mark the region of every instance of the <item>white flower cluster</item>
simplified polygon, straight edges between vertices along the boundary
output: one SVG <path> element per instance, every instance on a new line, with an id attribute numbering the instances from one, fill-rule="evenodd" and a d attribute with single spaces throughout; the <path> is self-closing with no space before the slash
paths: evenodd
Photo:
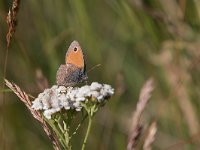
<path id="1" fill-rule="evenodd" d="M 93 82 L 90 86 L 88 85 L 83 86 L 79 88 L 77 87 L 69 87 L 53 85 L 50 89 L 45 89 L 43 93 L 40 93 L 36 99 L 31 103 L 33 103 L 32 108 L 36 110 L 43 110 L 44 112 L 43 111 L 44 116 L 48 119 L 51 119 L 51 115 L 55 113 L 60 111 L 62 109 L 68 110 L 70 109 L 74 109 L 79 112 L 82 108 L 81 102 L 83 102 L 88 99 L 94 99 L 98 102 L 96 103 L 101 103 L 106 102 L 104 101 L 108 99 L 114 94 L 114 90 L 110 85 L 104 84 L 100 84 L 96 82 Z"/>

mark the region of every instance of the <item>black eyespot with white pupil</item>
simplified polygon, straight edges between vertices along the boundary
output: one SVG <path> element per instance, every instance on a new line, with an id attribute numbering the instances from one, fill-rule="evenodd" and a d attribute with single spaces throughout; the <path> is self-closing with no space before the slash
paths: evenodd
<path id="1" fill-rule="evenodd" d="M 74 49 L 75 53 L 78 49 L 76 46 Z"/>

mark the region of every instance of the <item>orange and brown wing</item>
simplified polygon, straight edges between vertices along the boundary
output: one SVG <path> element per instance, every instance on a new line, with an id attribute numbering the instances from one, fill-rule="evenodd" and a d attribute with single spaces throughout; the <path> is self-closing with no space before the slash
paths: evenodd
<path id="1" fill-rule="evenodd" d="M 83 68 L 85 67 L 84 56 L 83 52 L 78 42 L 77 41 L 73 41 L 70 45 L 66 54 L 66 64 L 72 64 L 79 68 Z"/>

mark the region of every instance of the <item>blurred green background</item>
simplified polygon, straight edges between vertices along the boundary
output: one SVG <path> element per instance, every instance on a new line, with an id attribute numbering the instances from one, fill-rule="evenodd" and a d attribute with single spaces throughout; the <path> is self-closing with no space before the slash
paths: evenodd
<path id="1" fill-rule="evenodd" d="M 37 85 L 38 79 L 38 72 L 42 72 L 49 82 L 49 86 L 55 84 L 55 78 L 56 72 L 60 64 L 63 64 L 66 51 L 70 43 L 74 40 L 78 40 L 85 54 L 86 62 L 88 70 L 98 64 L 102 65 L 87 73 L 89 77 L 88 82 L 94 81 L 111 84 L 115 89 L 115 96 L 101 110 L 96 116 L 94 122 L 87 147 L 90 150 L 122 150 L 126 148 L 128 132 L 132 113 L 135 109 L 141 87 L 146 80 L 150 77 L 155 78 L 156 85 L 153 95 L 143 115 L 142 122 L 146 128 L 153 120 L 157 120 L 158 130 L 155 141 L 153 145 L 153 149 L 187 149 L 191 150 L 200 149 L 200 85 L 200 69 L 199 65 L 200 57 L 200 1 L 196 0 L 84 0 L 28 0 L 24 1 L 22 0 L 19 9 L 18 20 L 18 24 L 15 35 L 12 40 L 8 55 L 7 72 L 7 78 L 17 84 L 27 92 L 35 96 L 42 90 Z M 0 97 L 1 105 L 1 113 L 0 134 L 5 136 L 0 136 L 0 149 L 13 150 L 33 150 L 37 149 L 42 150 L 53 149 L 49 140 L 36 120 L 34 120 L 30 113 L 24 105 L 12 92 L 6 92 L 5 105 Z M 3 86 L 3 73 L 6 51 L 6 34 L 8 30 L 6 22 L 6 16 L 9 8 L 12 4 L 12 0 L 0 0 L 0 64 L 1 90 Z M 73 141 L 73 148 L 79 150 L 86 130 L 83 126 Z M 2 121 L 4 121 L 4 128 Z"/>

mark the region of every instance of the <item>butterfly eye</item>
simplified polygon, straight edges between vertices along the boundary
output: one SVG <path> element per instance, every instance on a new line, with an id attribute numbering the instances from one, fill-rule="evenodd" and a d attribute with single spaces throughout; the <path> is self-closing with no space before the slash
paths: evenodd
<path id="1" fill-rule="evenodd" d="M 78 49 L 76 46 L 74 49 L 75 53 Z"/>

